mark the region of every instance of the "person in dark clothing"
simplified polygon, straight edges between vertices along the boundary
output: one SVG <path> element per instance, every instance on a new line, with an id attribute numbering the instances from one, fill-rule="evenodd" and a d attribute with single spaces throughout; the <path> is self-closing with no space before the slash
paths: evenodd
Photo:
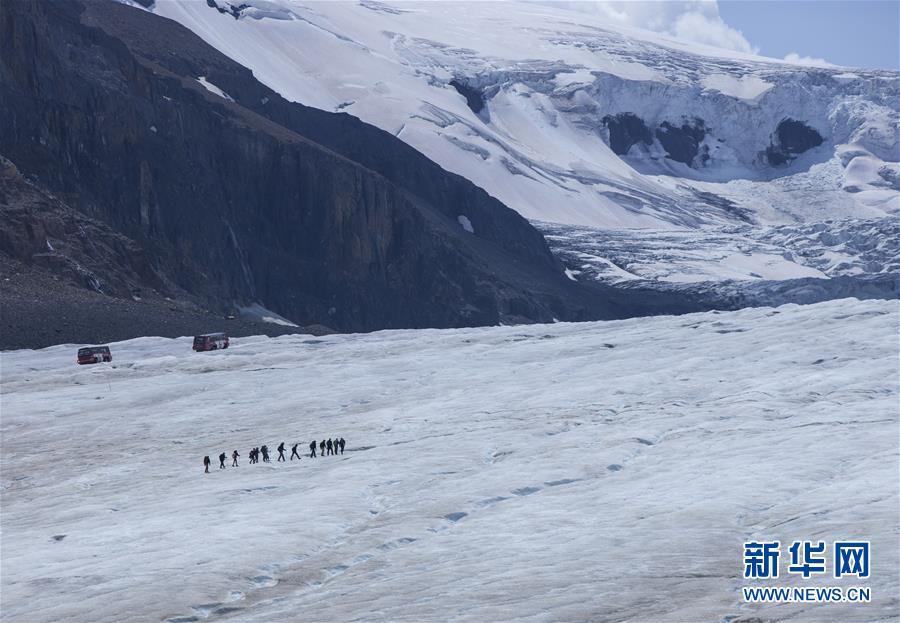
<path id="1" fill-rule="evenodd" d="M 320 456 L 325 456 L 325 450 L 326 444 L 325 440 L 322 440 L 319 445 L 320 449 Z"/>
<path id="2" fill-rule="evenodd" d="M 261 451 L 263 458 L 263 462 L 270 462 L 268 451 L 268 449 L 266 445 L 262 445 L 264 446 L 261 446 Z"/>
<path id="3" fill-rule="evenodd" d="M 316 453 L 316 448 L 317 444 L 315 440 L 314 440 L 309 443 L 310 452 L 310 458 L 316 458 L 317 454 Z"/>
<path id="4" fill-rule="evenodd" d="M 220 469 L 226 469 L 225 462 L 227 456 L 225 452 L 224 452 L 219 455 L 220 465 Z"/>
<path id="5" fill-rule="evenodd" d="M 346 443 L 344 439 L 344 438 L 341 437 L 338 442 L 339 444 L 341 456 L 344 452 L 345 444 Z"/>
<path id="6" fill-rule="evenodd" d="M 237 467 L 238 465 L 238 457 L 240 456 L 237 450 L 235 449 L 232 454 L 232 459 L 233 459 L 232 463 L 232 467 Z"/>
<path id="7" fill-rule="evenodd" d="M 277 450 L 279 454 L 277 461 L 286 461 L 284 454 L 285 447 L 284 446 L 284 442 L 281 442 L 277 448 Z"/>
<path id="8" fill-rule="evenodd" d="M 205 473 L 209 473 L 209 467 L 211 462 L 209 457 L 208 455 L 204 457 L 203 462 L 205 469 Z"/>
<path id="9" fill-rule="evenodd" d="M 293 460 L 295 456 L 296 456 L 299 461 L 301 458 L 297 451 L 298 443 L 295 443 L 292 447 L 292 453 L 289 460 Z"/>
<path id="10" fill-rule="evenodd" d="M 257 448 L 253 448 L 249 453 L 250 463 L 253 464 L 258 462 L 258 450 Z"/>
<path id="11" fill-rule="evenodd" d="M 332 440 L 329 438 L 326 443 L 327 455 L 332 455 L 333 453 L 333 447 Z"/>

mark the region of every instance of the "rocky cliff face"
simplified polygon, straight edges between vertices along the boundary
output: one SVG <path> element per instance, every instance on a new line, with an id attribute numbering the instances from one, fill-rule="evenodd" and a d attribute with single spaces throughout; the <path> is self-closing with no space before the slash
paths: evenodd
<path id="1" fill-rule="evenodd" d="M 145 250 L 132 240 L 103 224 L 80 213 L 37 185 L 25 179 L 14 164 L 0 154 L 0 254 L 54 274 L 69 283 L 82 286 L 97 293 L 123 298 L 140 297 L 143 288 L 148 288 L 164 294 L 174 294 L 172 284 L 166 282 L 153 267 Z"/>
<path id="2" fill-rule="evenodd" d="M 141 249 L 110 260 L 141 273 L 143 283 L 171 283 L 222 308 L 257 301 L 300 324 L 321 323 L 340 330 L 490 324 L 506 320 L 586 319 L 623 313 L 624 306 L 607 307 L 601 294 L 567 280 L 541 235 L 522 218 L 467 181 L 445 171 L 399 140 L 350 116 L 323 112 L 287 102 L 255 80 L 249 71 L 226 58 L 177 23 L 113 2 L 22 2 L 0 5 L 0 152 L 82 214 L 104 224 Z"/>

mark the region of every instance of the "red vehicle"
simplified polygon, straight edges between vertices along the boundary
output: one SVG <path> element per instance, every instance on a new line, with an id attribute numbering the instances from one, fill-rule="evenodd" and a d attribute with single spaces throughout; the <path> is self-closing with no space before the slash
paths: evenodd
<path id="1" fill-rule="evenodd" d="M 81 365 L 108 362 L 113 361 L 109 347 L 104 345 L 105 346 L 98 346 L 79 348 L 77 355 L 77 363 Z"/>
<path id="2" fill-rule="evenodd" d="M 226 333 L 220 332 L 195 336 L 193 343 L 193 350 L 200 352 L 203 351 L 208 351 L 228 348 L 229 344 L 229 339 Z"/>

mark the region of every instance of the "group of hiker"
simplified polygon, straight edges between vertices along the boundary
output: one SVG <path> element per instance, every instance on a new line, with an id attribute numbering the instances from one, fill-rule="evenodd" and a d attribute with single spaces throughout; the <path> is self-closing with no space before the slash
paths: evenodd
<path id="1" fill-rule="evenodd" d="M 345 444 L 345 438 L 339 438 L 323 440 L 318 443 L 314 440 L 309 443 L 309 458 L 320 456 L 344 454 Z M 270 463 L 269 450 L 266 444 L 249 450 L 248 457 L 251 464 L 258 463 L 261 455 L 263 462 Z M 285 461 L 285 443 L 281 442 L 277 448 L 278 456 L 276 462 Z M 297 450 L 300 443 L 294 443 L 289 460 L 302 459 Z M 218 457 L 220 462 L 219 469 L 226 469 L 227 454 L 223 451 Z M 238 460 L 241 455 L 235 449 L 231 455 L 233 468 L 239 466 Z M 203 458 L 205 473 L 209 473 L 211 461 L 208 455 Z M 318 456 L 316 450 L 318 445 L 320 451 Z"/>

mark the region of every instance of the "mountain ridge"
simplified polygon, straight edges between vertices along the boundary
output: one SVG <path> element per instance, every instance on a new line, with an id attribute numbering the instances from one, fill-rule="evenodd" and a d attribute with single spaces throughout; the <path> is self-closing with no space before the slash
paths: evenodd
<path id="1" fill-rule="evenodd" d="M 718 93 L 706 103 L 758 100 L 776 88 L 757 75 L 708 74 L 750 61 L 705 57 L 708 66 L 689 68 L 690 49 L 657 58 L 659 67 L 619 62 L 612 73 L 537 58 L 497 68 L 499 57 L 393 32 L 378 32 L 415 75 L 377 82 L 363 101 L 341 100 L 332 112 L 290 101 L 257 79 L 254 71 L 212 46 L 222 34 L 264 27 L 273 39 L 265 54 L 279 51 L 279 27 L 303 27 L 377 61 L 384 54 L 322 24 L 362 12 L 404 17 L 419 10 L 411 3 L 395 14 L 387 3 L 324 5 L 316 12 L 295 2 L 248 0 L 240 11 L 218 11 L 223 3 L 141 3 L 90 0 L 70 3 L 21 2 L 0 9 L 0 104 L 10 113 L 0 121 L 0 153 L 20 168 L 29 182 L 58 198 L 70 223 L 72 210 L 130 241 L 92 257 L 88 245 L 21 218 L 23 204 L 1 206 L 15 217 L 4 224 L 6 266 L 19 284 L 32 266 L 66 282 L 123 299 L 177 298 L 199 313 L 223 316 L 255 308 L 297 323 L 344 331 L 599 319 L 823 300 L 840 296 L 897 298 L 897 243 L 891 242 L 897 219 L 846 206 L 855 197 L 896 201 L 896 162 L 877 163 L 891 151 L 890 123 L 881 123 L 870 82 L 889 72 L 870 72 L 852 79 L 836 69 L 807 71 L 802 87 L 842 79 L 864 99 L 848 104 L 863 124 L 855 130 L 868 141 L 835 147 L 830 133 L 788 116 L 773 125 L 775 137 L 759 156 L 786 168 L 771 179 L 702 180 L 704 163 L 719 159 L 710 140 L 716 128 L 701 117 L 676 119 L 664 111 L 669 99 L 644 96 L 642 115 L 609 107 L 622 84 L 660 94 L 698 81 Z M 509 189 L 553 215 L 578 213 L 579 184 L 616 208 L 605 212 L 605 229 L 527 219 L 495 198 Z M 552 14 L 538 35 L 566 52 L 608 59 L 628 38 L 615 32 L 608 51 L 591 38 L 602 30 L 572 23 L 585 50 L 572 52 L 570 39 L 557 40 Z M 422 82 L 438 96 L 392 129 L 366 123 L 365 107 L 393 106 L 400 116 L 416 104 Z M 553 122 L 542 129 L 591 133 L 590 146 L 571 132 L 536 156 L 524 143 L 534 113 Z M 462 175 L 445 161 L 426 158 L 434 146 L 477 163 Z M 353 90 L 342 54 L 331 48 L 331 79 Z M 570 148 L 582 156 L 601 153 L 602 171 L 585 161 L 552 163 Z M 660 83 L 651 73 L 686 72 L 680 87 Z M 313 37 L 297 49 L 322 53 Z M 445 29 L 457 37 L 469 16 Z M 557 195 L 533 192 L 535 180 Z M 630 42 L 636 55 L 654 49 Z M 822 189 L 843 179 L 844 189 Z M 140 275 L 126 268 L 142 261 Z M 657 228 L 630 229 L 654 221 Z"/>
<path id="2" fill-rule="evenodd" d="M 97 218 L 145 246 L 156 261 L 154 268 L 181 288 L 221 307 L 259 303 L 300 324 L 321 323 L 339 330 L 367 330 L 392 327 L 442 326 L 605 317 L 622 313 L 624 300 L 607 304 L 604 293 L 579 286 L 566 278 L 540 233 L 516 214 L 464 179 L 448 173 L 396 139 L 357 120 L 275 101 L 277 96 L 254 81 L 251 73 L 206 45 L 181 25 L 118 3 L 88 1 L 80 3 L 13 3 L 0 11 L 4 39 L 0 99 L 10 113 L 0 125 L 0 152 L 86 215 Z M 281 124 L 209 89 L 216 81 L 240 98 L 246 90 L 280 105 Z M 322 145 L 291 124 L 307 114 L 306 129 L 320 126 L 320 134 L 345 144 Z M 216 60 L 206 84 L 192 75 L 198 59 Z"/>

